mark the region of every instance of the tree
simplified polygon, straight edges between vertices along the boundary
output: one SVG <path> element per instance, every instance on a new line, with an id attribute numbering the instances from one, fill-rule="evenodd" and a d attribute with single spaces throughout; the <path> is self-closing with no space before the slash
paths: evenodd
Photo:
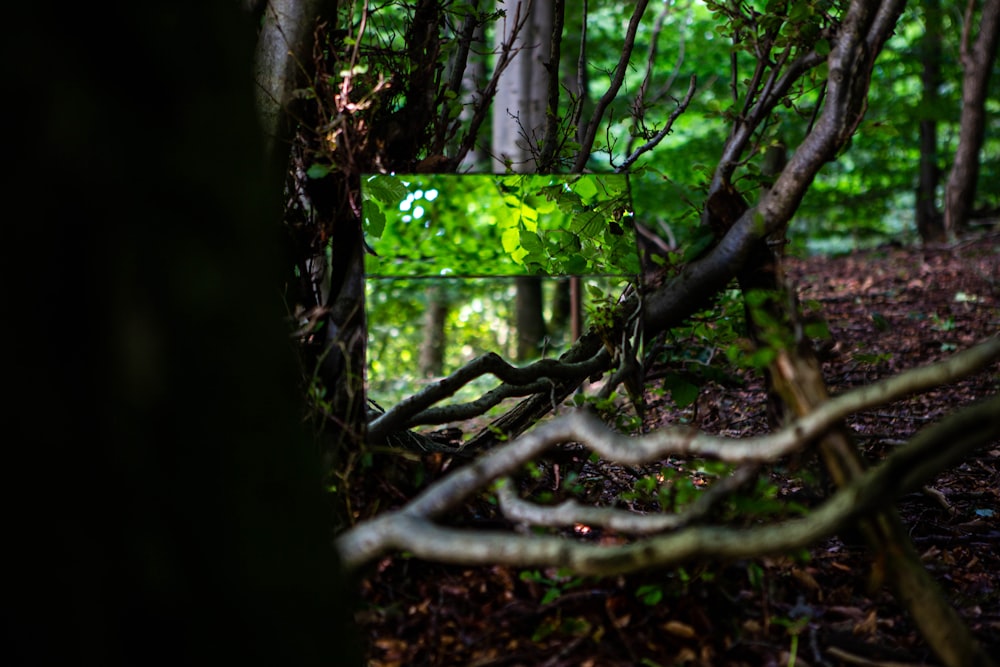
<path id="1" fill-rule="evenodd" d="M 919 121 L 920 155 L 916 212 L 916 226 L 923 242 L 939 242 L 945 239 L 944 219 L 937 207 L 937 194 L 941 171 L 938 152 L 938 121 L 936 116 L 941 105 L 939 88 L 942 82 L 941 67 L 943 36 L 943 15 L 940 0 L 924 0 L 922 7 L 924 23 L 924 36 L 921 42 L 922 88 L 921 108 L 922 116 Z"/>
<path id="2" fill-rule="evenodd" d="M 517 368 L 489 354 L 370 419 L 369 445 L 381 445 L 414 426 L 493 406 L 498 395 L 527 397 L 465 443 L 460 454 L 490 452 L 428 488 L 401 507 L 353 527 L 337 540 L 349 568 L 396 549 L 450 561 L 566 565 L 583 572 L 609 573 L 673 564 L 710 553 L 736 556 L 801 546 L 850 524 L 859 523 L 873 550 L 890 563 L 895 591 L 945 664 L 989 664 L 988 659 L 922 568 L 892 512 L 873 510 L 998 433 L 996 398 L 957 415 L 915 439 L 900 455 L 866 471 L 841 421 L 848 412 L 978 369 L 998 358 L 1000 343 L 995 338 L 941 366 L 919 370 L 837 399 L 829 399 L 791 290 L 785 286 L 780 253 L 791 220 L 823 167 L 849 158 L 848 148 L 864 121 L 875 62 L 898 21 L 903 2 L 839 3 L 706 4 L 727 48 L 709 50 L 730 72 L 701 91 L 716 121 L 685 128 L 720 153 L 708 166 L 679 175 L 676 182 L 661 178 L 658 152 L 699 92 L 695 80 L 668 105 L 652 106 L 621 91 L 645 89 L 630 68 L 646 5 L 600 7 L 618 20 L 619 37 L 603 71 L 586 79 L 601 91 L 587 116 L 571 101 L 549 116 L 561 130 L 554 141 L 542 141 L 539 152 L 555 146 L 553 159 L 578 173 L 599 167 L 629 174 L 636 199 L 672 212 L 684 254 L 670 258 L 646 290 L 633 287 L 605 304 L 604 317 L 562 357 Z M 457 73 L 446 82 L 436 75 L 450 59 L 452 73 L 460 71 L 463 38 L 448 51 L 435 36 L 462 18 L 471 30 L 496 18 L 468 6 L 420 2 L 410 11 L 382 14 L 385 40 L 363 66 L 358 59 L 371 16 L 344 16 L 350 43 L 329 39 L 329 62 L 318 58 L 312 87 L 306 92 L 340 115 L 311 138 L 299 173 L 341 191 L 353 205 L 338 210 L 349 219 L 365 216 L 352 183 L 367 171 L 406 173 L 434 164 L 441 172 L 458 165 L 476 142 L 502 77 L 516 59 L 515 37 L 500 40 L 493 52 L 493 72 L 471 103 L 468 125 L 453 122 L 459 115 Z M 615 511 L 591 513 L 572 504 L 561 509 L 526 507 L 505 478 L 550 447 L 569 441 L 581 442 L 598 454 L 625 463 L 647 461 L 673 452 L 694 453 L 736 463 L 767 461 L 814 441 L 839 491 L 807 518 L 747 532 L 702 526 L 606 548 L 551 538 L 455 529 L 440 518 L 493 483 L 507 516 L 546 526 L 582 517 L 638 533 L 682 525 L 703 517 L 710 505 L 754 473 L 739 469 L 702 502 L 674 520 L 645 522 Z M 766 368 L 792 421 L 771 437 L 750 443 L 722 441 L 681 430 L 666 430 L 633 439 L 608 429 L 586 412 L 573 412 L 532 430 L 538 419 L 564 403 L 586 379 L 607 374 L 592 403 L 597 408 L 645 361 L 638 356 L 717 301 L 734 277 L 742 280 L 746 310 L 758 332 L 758 365 Z M 475 401 L 459 406 L 436 406 L 471 379 L 493 373 L 502 383 Z M 793 150 L 780 174 L 761 163 L 784 144 Z M 517 237 L 503 251 L 531 253 L 528 237 Z M 652 80 L 662 73 L 650 47 L 647 68 Z M 391 35 L 405 35 L 405 45 L 394 50 Z M 939 446 L 965 432 L 959 446 Z M 426 439 L 415 438 L 418 449 L 430 449 Z M 581 63 L 590 54 L 581 38 Z"/>
<path id="3" fill-rule="evenodd" d="M 945 227 L 951 233 L 964 229 L 972 207 L 979 175 L 979 153 L 983 143 L 986 122 L 985 105 L 988 92 L 988 84 L 996 56 L 1000 29 L 1000 3 L 996 0 L 985 0 L 979 15 L 979 32 L 971 44 L 976 2 L 970 0 L 966 8 L 961 41 L 961 59 L 964 72 L 962 88 L 962 106 L 959 142 L 946 190 L 945 205 Z"/>
<path id="4" fill-rule="evenodd" d="M 19 313 L 4 365 L 18 390 L 4 403 L 9 477 L 4 487 L 9 565 L 18 573 L 8 579 L 4 597 L 5 663 L 14 664 L 328 664 L 358 656 L 349 635 L 331 636 L 350 619 L 329 541 L 332 526 L 320 487 L 320 460 L 301 426 L 294 359 L 282 321 L 278 243 L 279 185 L 266 179 L 262 138 L 254 116 L 251 76 L 254 25 L 232 5 L 183 2 L 138 8 L 65 7 L 55 14 L 27 4 L 13 11 L 20 30 L 2 45 L 5 57 L 26 59 L 7 81 L 20 101 L 12 111 L 20 130 L 8 155 L 20 166 L 4 184 L 13 227 L 3 268 L 9 306 Z M 144 73 L 144 87 L 122 85 L 120 62 Z M 67 178 L 39 179 L 37 175 L 57 163 Z M 40 271 L 37 257 L 53 260 Z M 12 208 L 20 200 L 30 211 Z"/>

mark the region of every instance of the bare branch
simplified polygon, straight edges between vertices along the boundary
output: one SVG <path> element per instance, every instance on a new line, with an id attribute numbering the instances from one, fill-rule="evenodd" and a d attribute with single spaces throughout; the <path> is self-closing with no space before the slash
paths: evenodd
<path id="1" fill-rule="evenodd" d="M 491 352 L 478 357 L 450 375 L 429 385 L 419 392 L 408 397 L 374 420 L 369 426 L 369 437 L 372 442 L 381 442 L 388 433 L 420 423 L 436 423 L 422 420 L 417 416 L 435 403 L 451 396 L 471 381 L 485 374 L 492 374 L 509 385 L 524 387 L 543 378 L 578 381 L 604 368 L 607 362 L 605 355 L 599 353 L 590 359 L 574 363 L 551 359 L 542 359 L 523 367 L 513 366 L 495 353 Z"/>
<path id="2" fill-rule="evenodd" d="M 516 5 L 510 34 L 501 45 L 500 51 L 496 56 L 493 75 L 474 105 L 474 111 L 466 132 L 460 143 L 459 148 L 451 160 L 453 164 L 460 164 L 474 145 L 482 125 L 489 113 L 491 105 L 496 93 L 500 77 L 521 50 L 513 47 L 521 31 L 531 15 L 527 12 L 521 17 L 521 2 Z"/>
<path id="3" fill-rule="evenodd" d="M 692 99 L 696 88 L 696 76 L 692 75 L 689 82 L 688 90 L 685 96 L 679 103 L 668 119 L 664 127 L 659 130 L 656 134 L 640 147 L 636 149 L 627 157 L 623 163 L 616 168 L 616 173 L 621 173 L 626 171 L 642 154 L 651 150 L 662 141 L 671 130 L 675 121 L 686 110 Z"/>
<path id="4" fill-rule="evenodd" d="M 576 543 L 558 537 L 514 535 L 496 531 L 462 530 L 437 526 L 410 508 L 381 516 L 342 535 L 336 542 L 346 569 L 352 570 L 381 554 L 394 549 L 405 550 L 423 559 L 466 564 L 507 564 L 521 566 L 563 566 L 581 574 L 607 575 L 678 564 L 698 558 L 736 559 L 779 553 L 809 546 L 899 495 L 919 488 L 942 469 L 1000 436 L 1000 395 L 950 416 L 922 431 L 905 446 L 843 488 L 806 517 L 749 529 L 718 527 L 692 527 L 676 533 L 644 539 L 618 547 Z"/>
<path id="5" fill-rule="evenodd" d="M 891 31 L 893 23 L 887 17 L 902 12 L 903 0 L 888 0 L 877 8 L 866 2 L 852 2 L 839 30 L 828 59 L 830 73 L 826 93 L 826 103 L 813 131 L 805 137 L 769 191 L 762 197 L 758 206 L 749 208 L 732 226 L 723 238 L 705 257 L 687 266 L 678 276 L 647 296 L 645 318 L 647 334 L 672 327 L 697 310 L 704 297 L 719 292 L 741 268 L 757 242 L 784 227 L 791 218 L 819 170 L 846 143 L 859 120 L 870 81 L 871 69 L 879 50 Z M 731 139 L 713 179 L 712 189 L 723 187 L 732 167 L 742 149 L 739 144 L 750 139 L 748 122 Z M 785 86 L 790 86 L 796 67 L 808 64 L 809 58 L 796 61 L 776 85 L 773 97 L 777 100 Z"/>
<path id="6" fill-rule="evenodd" d="M 639 514 L 618 508 L 585 506 L 571 499 L 555 506 L 543 506 L 523 500 L 516 493 L 513 482 L 509 478 L 501 481 L 497 488 L 498 500 L 504 516 L 509 520 L 537 526 L 562 527 L 582 524 L 610 529 L 622 533 L 641 535 L 659 533 L 680 528 L 693 523 L 705 517 L 727 496 L 739 489 L 756 475 L 757 465 L 741 466 L 731 475 L 718 481 L 699 495 L 697 499 L 679 513 Z"/>
<path id="7" fill-rule="evenodd" d="M 641 18 L 648 4 L 648 0 L 638 0 L 633 11 L 626 33 L 621 56 L 613 74 L 609 88 L 599 100 L 588 124 L 581 141 L 581 146 L 573 167 L 573 173 L 582 173 L 590 154 L 599 126 L 608 107 L 615 98 L 623 82 L 634 46 L 636 32 Z"/>
<path id="8" fill-rule="evenodd" d="M 337 541 L 347 565 L 356 566 L 393 548 L 408 549 L 419 555 L 447 560 L 457 558 L 457 552 L 446 558 L 437 551 L 440 544 L 453 542 L 453 536 L 429 523 L 493 482 L 511 473 L 555 444 L 578 441 L 604 457 L 630 465 L 661 459 L 670 454 L 684 454 L 740 463 L 769 461 L 798 449 L 853 412 L 886 403 L 966 376 L 1000 358 L 1000 335 L 936 364 L 917 368 L 829 400 L 814 411 L 770 435 L 741 439 L 731 439 L 699 433 L 690 428 L 674 427 L 634 438 L 614 432 L 590 412 L 578 411 L 560 416 L 460 469 L 426 489 L 402 509 L 381 516 L 347 531 Z M 869 474 L 864 475 L 865 484 L 853 484 L 841 491 L 851 497 L 830 509 L 817 511 L 802 528 L 789 529 L 800 539 L 816 539 L 816 530 L 823 534 L 840 526 L 850 512 L 856 495 L 866 492 Z M 570 557 L 565 541 L 557 541 L 563 546 L 552 553 L 552 545 L 545 542 L 523 544 L 527 551 L 516 553 L 538 553 L 520 564 L 539 563 L 531 558 L 545 558 L 547 563 L 568 563 L 583 570 L 598 553 L 589 553 L 582 563 Z M 407 531 L 422 525 L 443 541 L 437 546 L 413 543 Z M 667 547 L 653 549 L 658 558 L 681 547 L 671 541 Z M 494 545 L 505 540 L 492 534 L 482 534 L 483 544 Z M 633 570 L 653 563 L 645 560 L 631 561 L 635 554 L 626 558 Z M 477 549 L 464 553 L 462 562 L 475 563 Z M 911 474 L 907 483 L 923 483 Z M 489 562 L 504 562 L 497 553 Z M 1000 409 L 992 418 L 1000 422 Z M 554 553 L 559 555 L 559 560 L 550 560 Z"/>
<path id="9" fill-rule="evenodd" d="M 542 142 L 542 149 L 538 159 L 537 171 L 542 172 L 550 171 L 556 151 L 559 125 L 558 111 L 560 83 L 559 76 L 559 65 L 561 58 L 560 54 L 565 14 L 565 0 L 554 0 L 552 9 L 553 15 L 549 57 L 545 66 L 548 76 L 548 85 L 546 111 L 546 127 Z"/>

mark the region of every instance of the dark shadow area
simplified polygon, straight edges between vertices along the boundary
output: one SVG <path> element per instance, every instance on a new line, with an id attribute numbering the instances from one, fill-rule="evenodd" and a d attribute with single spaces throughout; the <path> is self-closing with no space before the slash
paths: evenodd
<path id="1" fill-rule="evenodd" d="M 255 26 L 233 3 L 182 2 L 102 11 L 92 7 L 20 5 L 10 12 L 12 34 L 0 47 L 5 62 L 13 65 L 7 81 L 14 149 L 7 152 L 4 283 L 12 340 L 5 348 L 6 375 L 4 493 L 7 582 L 3 594 L 4 662 L 10 665 L 359 664 L 321 488 L 319 456 L 301 426 L 300 387 L 280 301 L 280 192 L 265 176 L 250 80 Z"/>

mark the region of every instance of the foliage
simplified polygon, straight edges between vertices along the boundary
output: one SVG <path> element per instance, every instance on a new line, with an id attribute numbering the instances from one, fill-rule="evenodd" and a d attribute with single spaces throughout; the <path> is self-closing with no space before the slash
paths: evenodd
<path id="1" fill-rule="evenodd" d="M 515 45 L 522 15 L 483 14 L 474 3 L 400 3 L 378 18 L 350 7 L 347 35 L 327 42 L 338 75 L 319 79 L 304 97 L 320 100 L 320 121 L 295 170 L 312 202 L 341 201 L 338 219 L 356 222 L 370 246 L 363 263 L 370 279 L 411 281 L 394 286 L 369 280 L 371 369 L 402 380 L 406 353 L 431 352 L 459 331 L 443 378 L 440 360 L 419 370 L 430 382 L 386 410 L 371 411 L 367 445 L 396 447 L 420 425 L 453 423 L 452 416 L 492 417 L 502 397 L 526 397 L 458 447 L 428 437 L 410 439 L 412 450 L 465 454 L 491 447 L 477 463 L 433 483 L 430 489 L 340 539 L 353 565 L 404 544 L 421 558 L 455 559 L 453 527 L 433 523 L 507 474 L 543 474 L 537 458 L 547 448 L 575 441 L 619 463 L 658 464 L 674 451 L 728 461 L 719 469 L 639 475 L 620 499 L 631 505 L 703 509 L 697 483 L 709 476 L 730 500 L 727 510 L 768 529 L 690 531 L 718 536 L 732 555 L 802 548 L 857 518 L 848 511 L 875 508 L 875 491 L 851 504 L 852 495 L 873 478 L 888 490 L 892 467 L 831 473 L 847 490 L 803 520 L 784 521 L 802 508 L 782 502 L 766 479 L 734 496 L 748 468 L 727 468 L 733 462 L 774 460 L 814 441 L 825 447 L 840 431 L 814 417 L 832 404 L 811 398 L 825 394 L 822 382 L 796 393 L 809 374 L 794 372 L 809 338 L 829 334 L 819 321 L 799 325 L 795 300 L 772 289 L 780 280 L 779 257 L 790 216 L 801 209 L 803 224 L 814 223 L 799 202 L 825 162 L 832 192 L 842 188 L 858 202 L 877 201 L 867 218 L 852 212 L 854 238 L 886 231 L 883 216 L 903 201 L 901 168 L 883 179 L 866 177 L 864 168 L 885 169 L 885 139 L 898 129 L 865 115 L 870 73 L 892 21 L 873 21 L 872 4 L 817 0 L 798 4 L 771 1 L 665 4 L 652 24 L 640 20 L 646 1 L 627 7 L 597 0 L 578 25 L 609 37 L 626 26 L 624 49 L 616 39 L 566 40 L 579 48 L 579 71 L 558 55 L 559 34 L 548 52 Z M 633 208 L 645 226 L 663 234 L 657 269 L 643 271 L 649 283 L 616 293 L 594 286 L 588 330 L 563 354 L 515 368 L 496 355 L 469 356 L 480 344 L 502 350 L 513 339 L 509 303 L 517 293 L 495 281 L 472 298 L 439 279 L 597 274 L 638 275 L 640 267 L 632 245 Z M 726 452 L 715 437 L 662 427 L 630 451 L 627 437 L 606 432 L 607 426 L 645 428 L 646 370 L 662 371 L 660 387 L 681 408 L 694 405 L 707 381 L 733 375 L 735 366 L 767 371 L 784 382 L 796 413 L 810 415 L 788 430 Z M 512 54 L 534 58 L 553 76 L 546 100 L 547 127 L 519 127 L 527 152 L 547 167 L 620 173 L 561 176 L 502 175 L 456 180 L 426 173 L 458 170 L 480 135 L 497 81 Z M 567 526 L 562 515 L 594 509 L 595 525 L 624 525 L 623 534 L 647 534 L 633 516 L 617 507 L 583 507 L 568 502 L 536 514 L 518 504 L 534 534 L 508 537 L 524 550 L 499 549 L 517 565 L 572 564 L 577 572 L 611 573 L 674 563 L 711 544 L 697 540 L 684 552 L 684 534 L 605 546 L 557 544 L 549 528 Z M 677 100 L 674 82 L 686 67 L 682 55 L 689 39 L 704 41 L 698 55 L 711 64 Z M 570 403 L 594 406 L 599 414 L 577 409 L 525 434 L 544 415 Z M 872 542 L 891 543 L 904 534 L 887 514 Z M 811 239 L 843 233 L 835 214 L 807 232 Z M 548 603 L 566 587 L 539 570 L 525 579 L 548 587 Z M 631 62 L 634 36 L 648 43 L 645 69 Z M 876 149 L 847 158 L 850 137 L 861 143 L 869 133 Z M 309 242 L 328 243 L 333 258 L 342 238 L 323 228 Z M 439 405 L 472 386 L 483 395 L 462 405 Z M 585 491 L 577 476 L 565 475 L 551 489 Z M 635 406 L 635 418 L 623 419 L 620 404 L 626 394 Z M 568 631 L 559 611 L 544 632 Z M 517 504 L 504 486 L 497 488 L 498 505 Z M 894 96 L 921 92 L 911 76 Z M 896 19 L 903 3 L 891 2 L 880 15 Z M 501 381 L 493 390 L 475 384 L 491 373 Z M 470 536 L 486 545 L 499 545 L 496 533 Z M 735 277 L 743 288 L 742 303 L 726 286 Z M 752 332 L 741 330 L 741 309 L 754 319 Z M 368 19 L 388 33 L 369 36 Z M 825 461 L 835 467 L 847 456 L 839 452 Z M 675 60 L 655 57 L 658 49 L 676 54 Z M 754 291 L 747 277 L 772 288 Z M 796 150 L 784 171 L 786 146 Z M 483 548 L 470 558 L 494 557 Z M 499 31 L 510 20 L 510 38 Z M 871 316 L 879 330 L 890 325 Z"/>
<path id="2" fill-rule="evenodd" d="M 366 271 L 371 277 L 476 276 L 548 275 L 637 275 L 639 268 L 631 227 L 631 210 L 625 177 L 612 175 L 562 176 L 546 175 L 466 176 L 440 175 L 372 175 L 364 180 L 364 223 L 369 245 L 377 252 L 366 257 Z"/>

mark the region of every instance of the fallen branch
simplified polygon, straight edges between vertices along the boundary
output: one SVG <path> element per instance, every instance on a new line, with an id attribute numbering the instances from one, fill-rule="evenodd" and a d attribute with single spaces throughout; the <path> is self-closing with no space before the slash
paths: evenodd
<path id="1" fill-rule="evenodd" d="M 554 536 L 523 536 L 503 532 L 457 529 L 438 526 L 410 507 L 388 513 L 343 534 L 336 542 L 345 568 L 352 571 L 368 561 L 391 550 L 403 550 L 423 559 L 470 565 L 503 564 L 527 567 L 564 566 L 579 574 L 610 575 L 681 564 L 696 559 L 718 559 L 729 560 L 775 554 L 808 547 L 895 498 L 920 487 L 944 468 L 955 463 L 976 449 L 1000 437 L 1000 395 L 963 410 L 920 432 L 909 444 L 844 487 L 806 517 L 749 529 L 695 526 L 672 534 L 647 538 L 627 545 L 608 546 L 574 542 Z M 929 460 L 934 462 L 918 465 L 912 463 Z"/>
<path id="2" fill-rule="evenodd" d="M 336 542 L 347 567 L 354 568 L 392 549 L 405 549 L 429 558 L 442 558 L 436 547 L 413 544 L 405 536 L 409 529 L 422 524 L 438 539 L 444 529 L 429 523 L 495 481 L 508 475 L 556 444 L 578 441 L 605 458 L 633 465 L 661 459 L 672 454 L 684 454 L 740 463 L 769 461 L 792 452 L 818 437 L 848 415 L 950 382 L 979 370 L 1000 357 L 1000 337 L 995 337 L 935 364 L 913 369 L 875 384 L 833 398 L 786 427 L 770 435 L 738 439 L 703 434 L 689 428 L 669 428 L 633 438 L 613 431 L 590 412 L 576 411 L 560 416 L 473 462 L 430 486 L 401 509 L 381 515 L 342 534 Z M 913 463 L 916 471 L 904 475 L 898 469 L 894 474 L 911 486 L 934 472 L 931 467 L 953 459 L 954 452 L 933 452 L 932 464 L 918 465 L 919 459 Z M 807 529 L 788 528 L 781 538 L 797 546 L 796 540 L 806 539 L 797 531 L 805 529 L 812 541 L 815 529 L 826 534 L 835 519 L 829 517 L 818 520 L 821 530 L 809 523 Z M 546 538 L 530 538 L 543 540 L 539 545 L 527 546 L 530 563 L 565 561 L 548 559 L 555 547 L 547 546 Z M 479 563 L 476 546 L 466 554 L 454 550 L 448 561 L 461 557 L 461 562 Z M 489 545 L 514 538 L 489 532 L 481 537 Z M 905 448 L 892 456 L 893 461 L 911 454 Z M 827 509 L 842 520 L 840 513 L 850 511 L 834 504 L 841 509 Z M 568 545 L 560 539 L 558 553 Z M 588 555 L 583 561 L 590 563 L 597 555 Z M 669 546 L 669 554 L 681 547 Z M 857 479 L 868 479 L 868 472 Z M 843 490 L 855 487 L 854 481 Z M 862 491 L 848 492 L 857 496 Z"/>
<path id="3" fill-rule="evenodd" d="M 519 394 L 514 392 L 516 387 L 529 388 L 542 379 L 578 381 L 596 372 L 603 370 L 607 364 L 607 354 L 602 350 L 589 359 L 576 363 L 552 359 L 543 359 L 523 367 L 513 366 L 492 352 L 480 356 L 448 376 L 429 385 L 419 392 L 405 399 L 372 421 L 369 426 L 369 442 L 381 443 L 389 433 L 416 425 L 468 418 L 482 413 L 506 397 L 534 393 L 537 389 Z M 451 396 L 471 381 L 485 374 L 491 374 L 504 382 L 508 389 L 498 388 L 492 391 L 499 400 L 491 402 L 494 397 L 487 397 L 466 405 L 472 407 L 452 406 L 440 409 L 444 416 L 434 412 L 429 419 L 426 410 L 434 404 Z"/>
<path id="4" fill-rule="evenodd" d="M 684 527 L 704 518 L 725 498 L 753 479 L 758 469 L 757 465 L 747 465 L 739 468 L 731 475 L 718 481 L 700 494 L 697 499 L 678 513 L 639 514 L 618 508 L 586 506 L 571 499 L 554 506 L 544 506 L 521 499 L 517 494 L 512 479 L 503 479 L 497 488 L 498 499 L 501 511 L 507 520 L 538 526 L 563 527 L 581 524 L 613 530 L 620 533 L 641 535 L 659 533 Z"/>

